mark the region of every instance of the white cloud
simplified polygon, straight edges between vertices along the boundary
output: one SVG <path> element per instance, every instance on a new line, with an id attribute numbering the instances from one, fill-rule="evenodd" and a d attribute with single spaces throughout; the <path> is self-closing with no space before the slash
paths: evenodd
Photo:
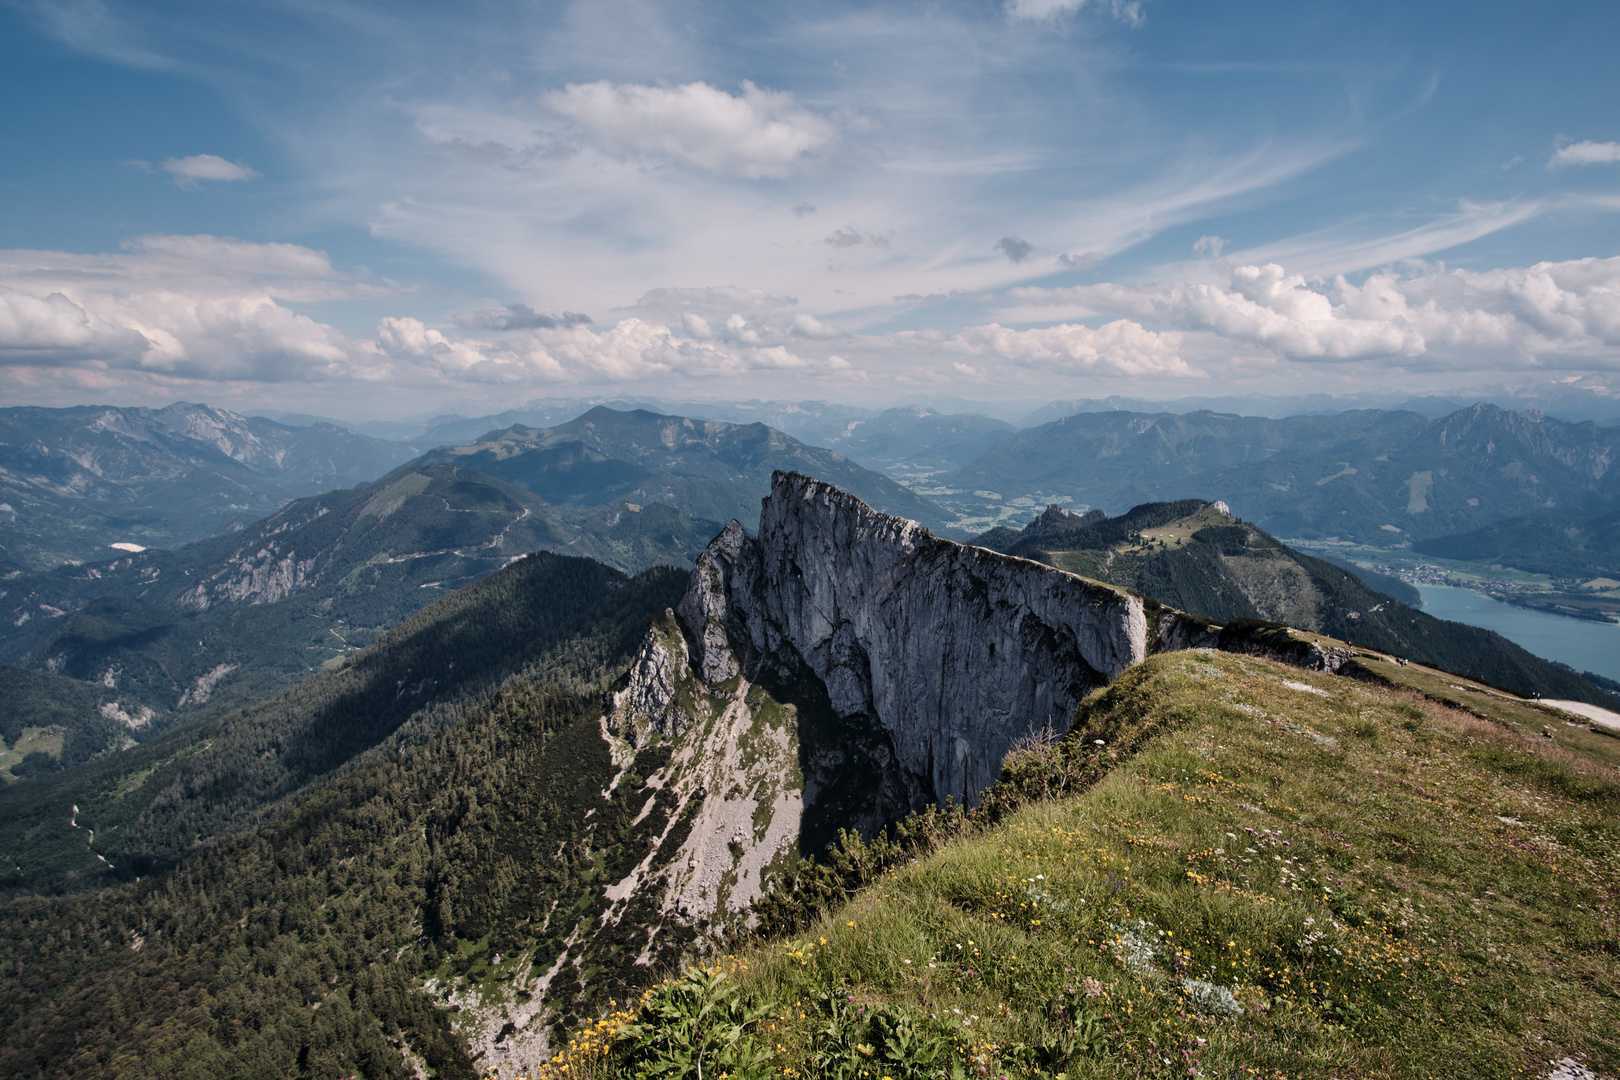
<path id="1" fill-rule="evenodd" d="M 838 124 L 799 105 L 791 93 L 761 89 L 751 82 L 743 82 L 741 95 L 733 95 L 701 81 L 668 87 L 600 82 L 573 84 L 542 96 L 543 105 L 571 119 L 596 146 L 613 155 L 645 155 L 683 162 L 705 170 L 753 178 L 786 176 L 798 170 L 808 159 L 833 147 L 839 136 Z"/>
<path id="2" fill-rule="evenodd" d="M 161 168 L 173 175 L 176 183 L 182 186 L 195 187 L 198 181 L 206 180 L 227 182 L 244 181 L 258 178 L 261 174 L 243 164 L 229 161 L 216 155 L 202 154 L 179 158 L 169 158 L 161 163 Z"/>
<path id="3" fill-rule="evenodd" d="M 255 244 L 213 236 L 150 236 L 131 239 L 120 253 L 95 255 L 44 251 L 0 251 L 0 358 L 15 365 L 75 367 L 127 371 L 194 380 L 312 381 L 344 374 L 363 378 L 369 366 L 339 331 L 284 306 L 283 301 L 313 301 L 390 294 L 335 271 L 325 255 L 293 244 Z"/>
<path id="4" fill-rule="evenodd" d="M 796 297 L 771 294 L 761 289 L 732 286 L 686 288 L 660 288 L 647 291 L 630 307 L 619 309 L 622 313 L 660 321 L 680 321 L 690 312 L 708 321 L 724 320 L 728 315 L 741 312 L 752 314 L 783 311 L 798 304 Z"/>
<path id="5" fill-rule="evenodd" d="M 1145 286 L 1105 284 L 1059 289 L 1016 288 L 1008 295 L 1029 307 L 1062 306 L 1099 314 L 1117 314 L 1212 334 L 1227 341 L 1261 346 L 1276 355 L 1295 360 L 1397 360 L 1420 366 L 1476 370 L 1490 363 L 1510 367 L 1545 365 L 1577 360 L 1612 368 L 1620 358 L 1620 259 L 1581 260 L 1478 272 L 1417 264 L 1405 272 L 1381 271 L 1357 286 L 1341 276 L 1320 285 L 1275 264 L 1235 266 L 1225 282 Z"/>
<path id="6" fill-rule="evenodd" d="M 1009 14 L 1016 18 L 1035 20 L 1045 20 L 1076 12 L 1087 5 L 1088 0 L 1007 0 L 1006 7 Z M 1144 21 L 1141 0 L 1102 0 L 1096 6 L 1105 9 L 1115 18 L 1132 26 L 1140 26 Z"/>
<path id="7" fill-rule="evenodd" d="M 1180 334 L 1152 332 L 1133 321 L 1117 320 L 1095 329 L 1079 324 L 1065 324 L 1044 328 L 1016 330 L 993 324 L 963 328 L 939 341 L 944 350 L 979 357 L 993 357 L 1051 374 L 1067 375 L 1166 376 L 1193 376 L 1198 374 L 1177 354 Z"/>
<path id="8" fill-rule="evenodd" d="M 1554 153 L 1549 161 L 1549 167 L 1559 167 L 1563 166 L 1620 163 L 1620 142 L 1604 142 L 1582 141 L 1561 147 Z"/>
<path id="9" fill-rule="evenodd" d="M 808 313 L 798 312 L 791 319 L 792 332 L 802 337 L 814 339 L 828 339 L 843 336 L 844 332 L 837 327 L 823 321 Z"/>
<path id="10" fill-rule="evenodd" d="M 95 340 L 96 334 L 85 311 L 58 291 L 40 297 L 0 286 L 0 353 L 7 351 L 38 351 L 83 348 Z"/>

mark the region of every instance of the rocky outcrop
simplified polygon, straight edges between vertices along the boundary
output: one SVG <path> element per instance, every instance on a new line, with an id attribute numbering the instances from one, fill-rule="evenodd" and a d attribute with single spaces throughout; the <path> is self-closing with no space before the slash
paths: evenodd
<path id="1" fill-rule="evenodd" d="M 704 680 L 712 683 L 753 667 L 795 657 L 823 684 L 837 716 L 869 719 L 887 734 L 914 801 L 974 802 L 999 772 L 1001 759 L 1016 740 L 1045 727 L 1066 728 L 1075 707 L 1089 691 L 1111 680 L 1149 652 L 1148 618 L 1141 598 L 1030 562 L 938 539 L 917 524 L 882 514 L 831 486 L 797 474 L 776 474 L 755 541 L 734 521 L 699 558 L 690 589 L 676 610 Z"/>
<path id="2" fill-rule="evenodd" d="M 604 800 L 627 797 L 636 814 L 625 841 L 612 850 L 591 929 L 577 930 L 547 970 L 585 972 L 606 961 L 663 967 L 690 950 L 711 950 L 751 924 L 753 905 L 806 854 L 819 853 L 843 828 L 869 834 L 932 802 L 973 803 L 997 777 L 1003 758 L 1021 739 L 1048 729 L 1065 731 L 1080 700 L 1153 652 L 1197 648 L 1243 648 L 1331 671 L 1335 655 L 1274 625 L 1255 623 L 1229 634 L 1213 623 L 1037 562 L 938 539 L 916 523 L 879 513 L 846 492 L 798 474 L 778 472 L 753 538 L 734 520 L 700 554 L 681 600 L 652 623 L 627 674 L 606 698 L 600 728 L 615 773 L 601 791 Z M 547 981 L 507 1003 L 554 1020 Z"/>
<path id="3" fill-rule="evenodd" d="M 664 822 L 629 876 L 606 887 L 609 922 L 653 908 L 663 935 L 678 926 L 711 939 L 749 921 L 748 907 L 797 853 L 818 851 L 844 827 L 868 833 L 930 802 L 973 803 L 997 777 L 1003 757 L 1019 739 L 1047 728 L 1065 730 L 1079 701 L 1155 649 L 1205 642 L 1211 628 L 1147 606 L 1140 597 L 1029 561 L 938 539 L 916 523 L 879 513 L 848 493 L 798 474 L 778 472 L 763 507 L 757 540 L 733 520 L 698 557 L 683 599 L 650 627 L 627 678 L 608 698 L 601 728 L 621 775 L 641 774 L 666 806 Z"/>

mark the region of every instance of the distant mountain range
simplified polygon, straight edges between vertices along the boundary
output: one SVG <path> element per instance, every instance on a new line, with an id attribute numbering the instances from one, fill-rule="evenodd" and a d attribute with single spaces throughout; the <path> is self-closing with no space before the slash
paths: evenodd
<path id="1" fill-rule="evenodd" d="M 893 481 L 834 452 L 808 445 L 762 423 L 738 424 L 667 416 L 642 410 L 622 412 L 599 406 L 570 422 L 541 430 L 520 425 L 484 436 L 473 443 L 430 451 L 421 462 L 451 462 L 507 480 L 558 506 L 599 506 L 619 499 L 665 503 L 697 518 L 754 521 L 774 470 L 795 470 L 829 478 L 877 508 L 937 528 L 949 528 L 949 516 L 933 503 Z"/>
<path id="2" fill-rule="evenodd" d="M 328 423 L 299 428 L 201 405 L 180 403 L 161 409 L 101 407 L 0 409 L 0 569 L 44 570 L 68 560 L 89 561 L 109 558 L 109 544 L 173 547 L 242 526 L 277 510 L 290 499 L 367 482 L 417 455 L 416 447 L 368 437 Z"/>
<path id="3" fill-rule="evenodd" d="M 136 552 L 108 562 L 15 577 L 0 588 L 0 659 L 116 689 L 128 715 L 147 717 L 129 727 L 139 739 L 162 730 L 177 716 L 263 696 L 324 666 L 330 667 L 434 600 L 539 549 L 581 555 L 626 572 L 688 563 L 720 526 L 653 503 L 560 509 L 511 484 L 463 467 L 439 463 L 407 466 L 372 484 L 298 500 L 247 528 L 170 551 Z"/>
<path id="4" fill-rule="evenodd" d="M 1116 513 L 1139 503 L 1189 497 L 1224 500 L 1239 514 L 1279 537 L 1336 538 L 1387 545 L 1459 533 L 1516 515 L 1540 512 L 1599 513 L 1620 502 L 1620 431 L 1479 404 L 1436 420 L 1413 413 L 1368 411 L 1275 420 L 1203 412 L 1184 415 L 1113 412 L 1076 415 L 1019 433 L 995 445 L 945 482 L 959 493 L 947 505 L 986 505 L 1021 497 L 1049 501 L 1059 497 Z"/>
<path id="5" fill-rule="evenodd" d="M 686 565 L 730 516 L 752 521 L 775 468 L 811 468 L 836 477 L 879 507 L 943 526 L 938 508 L 896 483 L 825 449 L 810 447 L 761 424 L 737 425 L 599 408 L 554 429 L 512 428 L 466 446 L 434 450 L 375 482 L 294 500 L 248 524 L 216 513 L 213 522 L 234 530 L 165 550 L 94 552 L 103 558 L 30 573 L 14 567 L 0 585 L 0 662 L 78 681 L 107 714 L 91 709 L 72 724 L 25 724 L 5 740 L 10 755 L 19 737 L 57 739 L 47 750 L 59 758 L 73 739 L 73 759 L 156 736 L 183 719 L 255 700 L 349 655 L 429 602 L 538 549 L 583 555 L 630 574 L 658 565 Z M 101 467 L 154 502 L 227 499 L 219 485 L 236 481 L 239 507 L 272 499 L 276 488 L 257 470 L 279 469 L 283 482 L 316 483 L 322 474 L 307 463 L 310 442 L 279 444 L 302 430 L 326 438 L 339 429 L 290 427 L 189 406 L 55 418 L 56 427 L 100 440 L 92 464 L 140 451 L 120 472 Z M 340 432 L 361 447 L 386 444 Z M 378 468 L 358 455 L 346 469 Z"/>

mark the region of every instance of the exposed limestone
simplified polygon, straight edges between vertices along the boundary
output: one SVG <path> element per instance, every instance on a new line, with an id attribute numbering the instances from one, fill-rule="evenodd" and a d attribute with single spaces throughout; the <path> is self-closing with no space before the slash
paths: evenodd
<path id="1" fill-rule="evenodd" d="M 749 539 L 735 521 L 700 555 L 691 587 L 676 610 L 705 682 L 724 678 L 749 661 L 790 654 L 803 662 L 823 684 L 837 716 L 869 718 L 888 734 L 915 801 L 952 799 L 971 803 L 995 779 L 1007 749 L 1032 731 L 1066 727 L 1076 705 L 1091 691 L 1149 653 L 1148 619 L 1141 598 L 1035 563 L 941 540 L 915 523 L 885 515 L 829 485 L 795 474 L 777 474 L 762 512 L 758 542 Z"/>
<path id="2" fill-rule="evenodd" d="M 1066 728 L 1079 700 L 1155 650 L 1213 644 L 1216 629 L 1168 611 L 1151 620 L 1142 598 L 1035 563 L 937 539 L 915 523 L 884 515 L 835 488 L 796 474 L 776 474 L 756 541 L 734 520 L 698 558 L 686 595 L 649 629 L 625 682 L 608 699 L 601 729 L 623 780 L 643 752 L 667 754 L 645 783 L 667 817 L 631 873 L 605 887 L 604 926 L 636 910 L 659 913 L 648 944 L 672 926 L 713 939 L 747 923 L 775 868 L 791 864 L 797 851 L 818 851 L 842 826 L 868 833 L 929 801 L 972 802 L 995 779 L 1007 750 L 1035 730 Z"/>

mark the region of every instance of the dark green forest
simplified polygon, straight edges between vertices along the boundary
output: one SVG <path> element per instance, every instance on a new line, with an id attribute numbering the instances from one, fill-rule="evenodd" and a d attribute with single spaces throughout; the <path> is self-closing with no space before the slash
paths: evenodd
<path id="1" fill-rule="evenodd" d="M 474 1076 L 445 1010 L 417 989 L 434 972 L 480 982 L 512 977 L 511 966 L 493 972 L 489 959 L 534 947 L 533 963 L 549 968 L 576 926 L 598 916 L 602 884 L 622 875 L 669 820 L 664 806 L 631 825 L 650 793 L 624 782 L 609 799 L 601 794 L 614 770 L 596 727 L 605 679 L 622 668 L 652 617 L 679 596 L 682 575 L 657 570 L 631 580 L 589 561 L 542 554 L 455 596 L 385 637 L 353 667 L 197 732 L 180 754 L 142 783 L 143 813 L 123 819 L 169 860 L 191 828 L 211 827 L 216 838 L 193 845 L 168 874 L 63 898 L 15 900 L 0 912 L 0 1069 L 11 1076 L 411 1076 L 412 1053 L 444 1077 Z M 572 971 L 578 1008 L 586 1009 L 652 970 L 627 964 L 647 940 L 638 920 L 626 920 L 624 932 L 589 935 Z M 493 673 L 520 666 L 498 689 L 411 703 L 404 678 L 460 668 Z M 339 776 L 294 802 L 275 797 L 346 762 Z M 298 733 L 308 748 L 267 756 L 259 749 Z M 567 977 L 554 981 L 552 994 L 568 1001 Z M 253 832 L 226 831 L 255 820 Z M 489 686 L 469 674 L 464 686 Z"/>
<path id="2" fill-rule="evenodd" d="M 454 721 L 460 709 L 515 673 L 579 687 L 595 686 L 635 645 L 652 617 L 679 598 L 686 576 L 672 569 L 651 570 L 633 580 L 592 560 L 539 553 L 426 607 L 335 671 L 321 673 L 262 702 L 71 771 L 13 786 L 0 793 L 0 888 L 7 895 L 81 890 L 160 872 L 211 836 L 253 825 L 268 809 L 323 780 L 363 752 L 422 739 Z"/>

